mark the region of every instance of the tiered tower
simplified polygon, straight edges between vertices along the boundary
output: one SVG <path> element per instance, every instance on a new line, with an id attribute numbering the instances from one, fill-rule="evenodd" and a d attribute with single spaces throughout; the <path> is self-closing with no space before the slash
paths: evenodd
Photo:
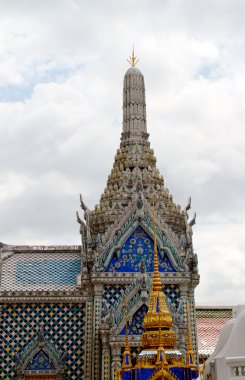
<path id="1" fill-rule="evenodd" d="M 156 208 L 160 218 L 179 236 L 186 235 L 186 212 L 174 203 L 171 195 L 165 186 L 163 178 L 156 167 L 156 160 L 153 149 L 151 149 L 149 141 L 149 135 L 147 131 L 145 92 L 144 78 L 139 69 L 134 66 L 136 57 L 132 56 L 132 66 L 127 71 L 124 78 L 123 95 L 123 128 L 120 147 L 117 151 L 111 174 L 109 175 L 106 188 L 101 196 L 99 204 L 91 214 L 91 227 L 95 236 L 98 234 L 104 234 L 113 223 L 118 220 L 118 216 L 122 214 L 135 196 L 137 190 L 140 190 L 145 200 L 150 203 L 154 192 L 156 201 Z"/>
<path id="2" fill-rule="evenodd" d="M 189 221 L 188 211 L 192 205 L 190 199 L 184 209 L 174 203 L 172 196 L 164 184 L 164 180 L 156 166 L 156 159 L 150 144 L 147 129 L 145 91 L 144 77 L 136 66 L 137 60 L 133 53 L 130 59 L 131 66 L 124 75 L 123 94 L 123 125 L 120 146 L 115 156 L 114 164 L 99 202 L 92 211 L 88 209 L 81 196 L 81 206 L 84 211 L 85 224 L 78 215 L 78 220 L 81 226 L 82 244 L 82 266 L 80 285 L 85 292 L 90 288 L 94 295 L 93 302 L 94 317 L 93 326 L 93 337 L 95 344 L 93 349 L 94 365 L 91 369 L 96 379 L 102 374 L 106 380 L 105 373 L 110 373 L 108 379 L 112 378 L 121 366 L 125 332 L 125 303 L 128 304 L 128 313 L 130 322 L 128 328 L 129 340 L 135 354 L 143 346 L 149 343 L 148 325 L 153 317 L 151 311 L 157 301 L 162 313 L 165 325 L 153 327 L 169 335 L 162 340 L 163 347 L 171 347 L 176 341 L 176 347 L 184 356 L 187 350 L 187 301 L 190 306 L 190 337 L 195 356 L 197 360 L 194 291 L 199 281 L 197 265 L 197 255 L 193 253 L 192 238 L 192 226 L 195 222 L 195 218 Z M 154 289 L 149 299 L 151 278 L 156 264 L 156 258 L 159 262 L 159 274 L 154 280 Z M 155 199 L 155 236 L 151 212 L 152 195 Z M 101 368 L 99 362 L 101 337 L 103 343 Z M 141 343 L 143 324 L 145 329 Z"/>
<path id="3" fill-rule="evenodd" d="M 130 376 L 131 366 L 141 371 L 140 362 L 145 360 L 147 352 L 154 352 L 154 366 L 170 365 L 172 354 L 175 361 L 184 358 L 190 366 L 197 360 L 197 353 L 194 290 L 199 282 L 197 258 L 192 245 L 192 227 L 196 219 L 189 220 L 190 199 L 185 209 L 175 204 L 156 166 L 156 161 L 147 130 L 144 76 L 136 66 L 137 60 L 133 53 L 130 62 L 131 66 L 124 75 L 123 94 L 123 125 L 120 144 L 104 192 L 94 209 L 90 210 L 81 195 L 80 200 L 83 216 L 76 215 L 80 225 L 81 245 L 75 246 L 13 246 L 0 243 L 0 314 L 2 378 L 13 380 L 41 376 L 70 380 L 115 380 L 124 368 Z M 155 200 L 154 224 L 152 218 L 152 196 Z"/>

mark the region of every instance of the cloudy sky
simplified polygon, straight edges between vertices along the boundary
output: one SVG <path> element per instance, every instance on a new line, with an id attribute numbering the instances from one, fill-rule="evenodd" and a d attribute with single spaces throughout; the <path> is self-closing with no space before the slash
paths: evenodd
<path id="1" fill-rule="evenodd" d="M 10 244 L 80 244 L 75 212 L 79 207 L 80 191 L 91 208 L 97 203 L 104 188 L 120 138 L 122 114 L 122 86 L 123 76 L 128 67 L 127 59 L 134 43 L 139 62 L 138 66 L 145 76 L 148 126 L 151 142 L 158 160 L 158 166 L 175 201 L 185 207 L 188 196 L 192 196 L 192 212 L 197 211 L 197 223 L 194 227 L 194 245 L 199 257 L 201 281 L 196 292 L 197 305 L 233 305 L 245 303 L 245 129 L 245 25 L 244 20 L 245 4 L 244 0 L 103 0 L 44 0 L 40 1 L 26 0 L 0 1 L 0 241 Z"/>

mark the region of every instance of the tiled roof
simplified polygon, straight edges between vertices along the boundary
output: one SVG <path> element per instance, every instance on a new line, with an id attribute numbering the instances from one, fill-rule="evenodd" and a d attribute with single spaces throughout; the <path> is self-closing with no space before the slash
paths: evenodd
<path id="1" fill-rule="evenodd" d="M 1 291 L 32 290 L 75 289 L 76 285 L 76 278 L 80 271 L 80 252 L 76 249 L 58 251 L 55 249 L 42 249 L 42 246 L 39 250 L 32 247 L 32 250 L 12 250 L 2 254 L 2 272 Z"/>
<path id="2" fill-rule="evenodd" d="M 214 350 L 218 340 L 221 330 L 225 323 L 229 321 L 232 317 L 232 307 L 216 308 L 208 307 L 206 308 L 197 308 L 196 311 L 197 331 L 198 341 L 198 351 L 200 357 L 207 357 L 211 355 Z"/>

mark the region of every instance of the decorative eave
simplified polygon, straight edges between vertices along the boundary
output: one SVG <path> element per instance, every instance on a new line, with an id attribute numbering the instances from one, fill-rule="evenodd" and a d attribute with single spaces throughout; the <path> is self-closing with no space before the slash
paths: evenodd
<path id="1" fill-rule="evenodd" d="M 78 289 L 74 290 L 44 290 L 16 291 L 12 291 L 6 290 L 0 292 L 0 302 L 3 303 L 48 303 L 46 302 L 55 303 L 82 303 L 86 301 L 90 294 L 85 291 Z"/>
<path id="2" fill-rule="evenodd" d="M 41 252 L 41 253 L 45 252 L 50 253 L 66 251 L 67 252 L 80 252 L 81 250 L 81 246 L 79 245 L 9 245 L 5 244 L 1 246 L 0 245 L 0 249 L 2 252 L 15 253 L 34 253 Z"/>
<path id="3" fill-rule="evenodd" d="M 127 284 L 131 283 L 133 279 L 137 278 L 139 272 L 123 272 L 119 273 L 109 272 L 95 272 L 91 274 L 91 280 L 93 284 L 121 284 L 123 283 Z M 161 272 L 160 277 L 163 284 L 186 284 L 191 282 L 194 287 L 198 285 L 200 276 L 197 274 L 192 274 L 189 272 Z M 151 273 L 148 273 L 149 277 L 153 277 Z"/>

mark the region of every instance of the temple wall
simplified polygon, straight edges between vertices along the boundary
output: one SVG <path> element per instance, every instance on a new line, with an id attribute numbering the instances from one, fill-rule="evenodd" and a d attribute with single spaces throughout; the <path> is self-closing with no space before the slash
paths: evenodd
<path id="1" fill-rule="evenodd" d="M 56 347 L 61 353 L 67 352 L 67 369 L 66 380 L 78 380 L 83 379 L 85 359 L 85 340 L 86 318 L 86 307 L 85 303 L 76 304 L 58 303 L 21 303 L 17 304 L 1 304 L 2 313 L 1 311 L 0 335 L 2 340 L 1 347 L 1 357 L 2 361 L 0 378 L 7 380 L 15 380 L 15 363 L 14 358 L 15 354 L 23 352 L 25 349 L 37 335 L 40 326 L 42 326 L 45 335 Z"/>

